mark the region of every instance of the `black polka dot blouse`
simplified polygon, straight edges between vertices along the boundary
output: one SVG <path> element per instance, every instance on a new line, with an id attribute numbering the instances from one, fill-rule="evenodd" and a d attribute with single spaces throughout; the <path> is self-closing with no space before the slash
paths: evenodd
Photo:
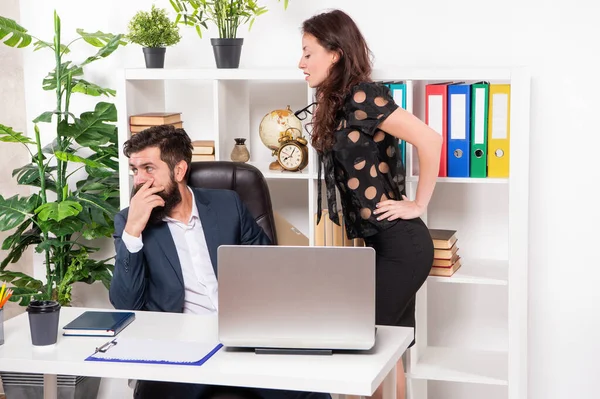
<path id="1" fill-rule="evenodd" d="M 392 99 L 389 87 L 377 82 L 365 82 L 354 86 L 346 98 L 343 108 L 338 113 L 335 135 L 335 144 L 331 150 L 319 156 L 318 213 L 318 221 L 321 215 L 321 163 L 323 164 L 327 195 L 327 203 L 330 219 L 341 226 L 337 213 L 336 187 L 340 194 L 346 231 L 349 239 L 367 237 L 394 225 L 396 221 L 378 221 L 373 213 L 378 202 L 389 199 L 400 200 L 405 193 L 405 170 L 399 149 L 399 139 L 378 129 L 378 125 L 399 107 Z"/>

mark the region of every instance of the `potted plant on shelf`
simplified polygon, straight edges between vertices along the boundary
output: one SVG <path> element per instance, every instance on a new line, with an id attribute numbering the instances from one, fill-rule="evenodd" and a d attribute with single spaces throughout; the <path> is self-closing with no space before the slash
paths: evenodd
<path id="1" fill-rule="evenodd" d="M 170 20 L 165 9 L 157 8 L 153 4 L 150 12 L 142 11 L 137 12 L 129 22 L 127 38 L 133 43 L 143 46 L 146 68 L 163 68 L 165 59 L 166 47 L 172 46 L 178 43 L 181 39 L 179 32 L 179 26 L 174 22 Z"/>
<path id="2" fill-rule="evenodd" d="M 266 7 L 258 5 L 257 0 L 170 0 L 171 5 L 178 14 L 174 22 L 194 27 L 197 33 L 202 39 L 202 29 L 208 29 L 207 22 L 212 22 L 218 29 L 219 38 L 211 38 L 215 60 L 217 68 L 239 68 L 243 38 L 237 38 L 238 27 L 249 23 L 249 31 L 256 18 L 268 11 Z M 289 0 L 284 0 L 284 9 L 287 9 Z"/>

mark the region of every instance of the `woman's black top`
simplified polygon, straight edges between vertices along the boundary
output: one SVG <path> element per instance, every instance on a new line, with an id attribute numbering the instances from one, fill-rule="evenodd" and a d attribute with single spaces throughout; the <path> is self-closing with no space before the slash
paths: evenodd
<path id="1" fill-rule="evenodd" d="M 401 157 L 398 138 L 377 129 L 381 122 L 398 108 L 391 95 L 389 88 L 383 84 L 375 82 L 364 82 L 353 87 L 346 98 L 343 107 L 338 113 L 336 120 L 335 143 L 331 150 L 319 155 L 317 222 L 321 219 L 321 163 L 323 164 L 325 181 L 327 190 L 327 201 L 330 219 L 341 226 L 338 216 L 336 200 L 336 186 L 340 193 L 346 231 L 349 239 L 368 237 L 394 225 L 398 221 L 378 220 L 373 213 L 378 202 L 388 199 L 401 200 L 401 195 L 405 195 L 405 170 Z"/>

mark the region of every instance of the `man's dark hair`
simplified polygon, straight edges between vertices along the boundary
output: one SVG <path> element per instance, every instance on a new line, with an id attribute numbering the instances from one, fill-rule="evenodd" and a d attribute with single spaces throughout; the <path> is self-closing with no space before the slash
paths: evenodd
<path id="1" fill-rule="evenodd" d="M 184 129 L 175 127 L 171 125 L 161 125 L 157 126 L 153 126 L 134 135 L 124 143 L 123 153 L 128 159 L 131 154 L 139 152 L 150 147 L 156 147 L 160 149 L 160 157 L 169 167 L 173 173 L 176 164 L 183 160 L 187 163 L 188 171 L 191 161 L 193 148 L 190 137 L 187 134 Z"/>

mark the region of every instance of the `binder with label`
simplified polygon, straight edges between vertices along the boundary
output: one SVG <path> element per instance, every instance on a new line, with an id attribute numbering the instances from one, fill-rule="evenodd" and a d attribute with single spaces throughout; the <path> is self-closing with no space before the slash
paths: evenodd
<path id="1" fill-rule="evenodd" d="M 448 91 L 448 86 L 452 82 L 444 82 L 442 83 L 434 83 L 425 85 L 425 123 L 435 131 L 443 138 L 441 150 L 438 177 L 447 177 L 447 113 Z"/>
<path id="2" fill-rule="evenodd" d="M 509 177 L 510 153 L 510 84 L 490 84 L 489 99 L 488 134 L 488 177 L 492 177 L 505 178 Z"/>
<path id="3" fill-rule="evenodd" d="M 135 312 L 105 311 L 85 311 L 63 327 L 63 335 L 68 336 L 115 336 L 132 322 L 135 320 Z"/>
<path id="4" fill-rule="evenodd" d="M 218 351 L 223 345 L 220 343 L 212 343 L 172 340 L 144 339 L 140 339 L 120 337 L 108 342 L 102 346 L 96 349 L 94 353 L 85 359 L 85 361 L 119 362 L 132 363 L 160 364 L 183 365 L 199 366 L 203 364 Z"/>
<path id="5" fill-rule="evenodd" d="M 469 84 L 448 85 L 448 100 L 447 147 L 447 173 L 448 177 L 469 177 L 470 155 L 470 113 L 471 92 Z"/>
<path id="6" fill-rule="evenodd" d="M 471 85 L 471 119 L 470 168 L 470 177 L 481 178 L 487 177 L 487 146 L 488 122 L 489 82 L 479 82 Z"/>

